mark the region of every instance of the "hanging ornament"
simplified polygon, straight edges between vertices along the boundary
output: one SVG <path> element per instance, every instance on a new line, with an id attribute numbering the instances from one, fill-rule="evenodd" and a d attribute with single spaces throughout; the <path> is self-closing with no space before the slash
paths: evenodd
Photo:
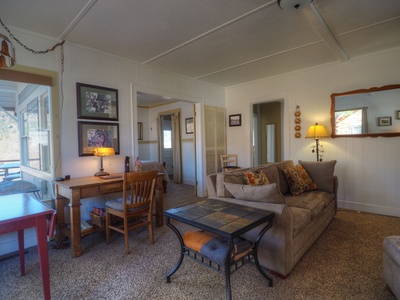
<path id="1" fill-rule="evenodd" d="M 294 113 L 295 118 L 294 121 L 295 125 L 296 124 L 294 128 L 295 130 L 295 135 L 294 133 L 295 138 L 301 138 L 301 125 L 300 127 L 301 120 L 300 116 L 301 116 L 300 106 L 298 104 Z"/>

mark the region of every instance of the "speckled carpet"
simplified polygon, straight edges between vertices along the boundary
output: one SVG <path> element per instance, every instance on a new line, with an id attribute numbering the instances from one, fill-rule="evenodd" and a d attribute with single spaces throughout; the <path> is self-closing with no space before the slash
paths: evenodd
<path id="1" fill-rule="evenodd" d="M 179 270 L 173 275 L 168 285 L 165 280 L 165 275 L 175 264 L 178 258 L 179 244 L 175 235 L 168 226 L 160 228 L 155 227 L 155 245 L 150 245 L 147 229 L 139 233 L 132 232 L 130 239 L 131 255 L 125 255 L 123 236 L 115 233 L 110 244 L 106 246 L 104 233 L 96 233 L 86 237 L 82 240 L 84 253 L 80 258 L 71 258 L 70 249 L 62 250 L 53 249 L 54 242 L 50 242 L 49 252 L 52 299 L 175 299 L 202 299 L 206 300 L 225 299 L 225 282 L 223 276 L 189 259 L 185 258 Z M 400 235 L 400 218 L 388 217 L 340 210 L 327 229 L 295 267 L 287 279 L 274 277 L 274 286 L 269 288 L 266 281 L 258 272 L 254 264 L 248 264 L 231 276 L 233 299 L 394 299 L 384 283 L 382 273 L 383 239 L 386 235 Z M 26 300 L 43 298 L 41 280 L 36 247 L 31 247 L 26 255 L 26 276 L 19 277 L 19 257 L 7 259 L 0 262 L 0 299 L 21 299 Z M 201 199 L 192 196 L 194 187 L 170 183 L 165 198 L 165 208 L 184 205 Z M 177 225 L 178 229 L 185 230 L 185 225 Z"/>

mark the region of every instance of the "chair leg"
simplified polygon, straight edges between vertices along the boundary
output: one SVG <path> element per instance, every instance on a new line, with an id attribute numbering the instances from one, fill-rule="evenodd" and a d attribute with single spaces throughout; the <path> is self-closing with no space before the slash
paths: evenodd
<path id="1" fill-rule="evenodd" d="M 124 230 L 125 242 L 125 246 L 126 254 L 130 254 L 129 247 L 129 235 L 128 224 L 128 220 L 125 216 L 124 221 Z"/>

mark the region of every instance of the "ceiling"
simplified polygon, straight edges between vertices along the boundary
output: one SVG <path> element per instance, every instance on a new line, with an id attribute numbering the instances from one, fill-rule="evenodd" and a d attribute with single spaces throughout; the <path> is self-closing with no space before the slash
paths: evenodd
<path id="1" fill-rule="evenodd" d="M 110 53 L 150 66 L 224 87 L 324 64 L 347 60 L 360 55 L 400 46 L 400 0 L 315 0 L 303 9 L 282 10 L 275 1 L 259 0 L 123 0 L 114 1 L 104 0 L 42 0 L 38 1 L 26 0 L 0 0 L 0 18 L 6 25 L 52 37 L 57 41 L 64 40 Z M 0 33 L 8 34 L 1 26 Z"/>

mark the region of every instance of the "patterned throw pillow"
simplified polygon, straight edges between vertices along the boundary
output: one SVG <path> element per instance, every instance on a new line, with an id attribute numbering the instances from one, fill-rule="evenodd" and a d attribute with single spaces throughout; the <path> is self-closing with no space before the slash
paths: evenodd
<path id="1" fill-rule="evenodd" d="M 317 186 L 312 180 L 302 165 L 299 164 L 294 167 L 290 167 L 282 169 L 290 188 L 290 191 L 293 196 L 296 196 L 301 194 L 304 192 L 317 189 Z"/>
<path id="2" fill-rule="evenodd" d="M 247 185 L 256 186 L 265 185 L 270 183 L 267 177 L 263 171 L 260 171 L 257 173 L 250 171 L 244 171 L 244 178 Z"/>

